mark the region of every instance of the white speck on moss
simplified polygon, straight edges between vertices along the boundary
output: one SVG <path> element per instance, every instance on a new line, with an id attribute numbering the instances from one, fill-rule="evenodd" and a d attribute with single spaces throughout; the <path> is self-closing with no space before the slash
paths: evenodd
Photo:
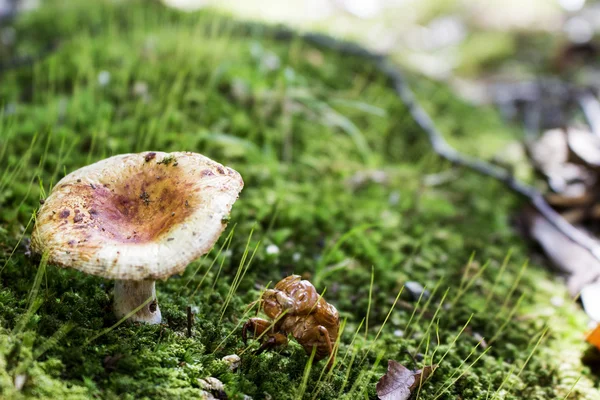
<path id="1" fill-rule="evenodd" d="M 562 307 L 564 304 L 564 298 L 560 296 L 554 296 L 550 299 L 550 303 L 555 307 Z"/>
<path id="2" fill-rule="evenodd" d="M 14 378 L 14 386 L 17 391 L 21 391 L 24 386 L 25 382 L 26 382 L 27 376 L 23 374 L 17 374 Z"/>
<path id="3" fill-rule="evenodd" d="M 296 262 L 300 261 L 301 257 L 301 254 L 299 252 L 295 252 L 292 257 L 293 261 Z"/>
<path id="4" fill-rule="evenodd" d="M 149 101 L 151 97 L 149 93 L 149 87 L 147 83 L 143 81 L 138 81 L 134 83 L 132 90 L 133 94 L 137 97 L 140 98 L 145 101 Z"/>
<path id="5" fill-rule="evenodd" d="M 235 370 L 240 366 L 241 362 L 241 360 L 239 356 L 235 354 L 230 354 L 232 355 L 223 356 L 222 361 L 226 362 L 229 366 L 230 370 L 234 371 Z"/>
<path id="6" fill-rule="evenodd" d="M 201 388 L 205 390 L 216 391 L 220 391 L 224 390 L 224 385 L 219 379 L 212 377 L 206 377 L 208 378 L 198 379 L 198 382 Z"/>
<path id="7" fill-rule="evenodd" d="M 276 54 L 269 52 L 264 55 L 264 56 L 262 60 L 262 65 L 261 65 L 265 70 L 270 72 L 279 69 L 281 63 L 279 58 Z"/>
<path id="8" fill-rule="evenodd" d="M 266 253 L 270 255 L 274 255 L 279 254 L 280 251 L 278 246 L 273 244 L 270 245 L 266 247 Z"/>
<path id="9" fill-rule="evenodd" d="M 109 84 L 110 82 L 111 76 L 109 72 L 107 71 L 101 71 L 98 75 L 98 82 L 100 86 L 105 86 Z"/>
<path id="10" fill-rule="evenodd" d="M 388 203 L 391 205 L 396 205 L 399 203 L 400 199 L 400 193 L 396 191 L 393 192 L 389 194 Z"/>

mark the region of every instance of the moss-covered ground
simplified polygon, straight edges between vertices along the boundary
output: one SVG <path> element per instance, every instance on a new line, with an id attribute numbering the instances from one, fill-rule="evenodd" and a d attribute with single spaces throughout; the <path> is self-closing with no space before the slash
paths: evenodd
<path id="1" fill-rule="evenodd" d="M 587 317 L 568 298 L 562 284 L 538 262 L 527 264 L 529 249 L 509 223 L 522 202 L 500 184 L 466 170 L 456 170 L 438 159 L 394 92 L 368 62 L 315 47 L 300 40 L 278 41 L 268 31 L 240 29 L 236 21 L 209 13 L 182 14 L 151 2 L 49 2 L 13 23 L 14 44 L 2 47 L 2 60 L 53 50 L 37 63 L 0 71 L 0 398 L 90 398 L 204 398 L 198 378 L 214 377 L 224 382 L 227 398 L 318 399 L 376 399 L 375 384 L 392 358 L 414 369 L 433 362 L 440 366 L 417 394 L 421 399 L 592 399 L 600 396 L 596 377 L 580 362 Z M 210 255 L 191 264 L 184 274 L 156 284 L 165 323 L 155 326 L 119 324 L 111 312 L 112 282 L 43 263 L 28 253 L 28 239 L 37 205 L 64 174 L 110 155 L 150 150 L 200 152 L 241 172 L 246 187 L 235 205 L 228 230 Z M 295 341 L 282 351 L 253 355 L 256 343 L 245 346 L 240 338 L 241 324 L 255 312 L 246 307 L 260 296 L 262 287 L 292 273 L 303 274 L 337 307 L 346 326 L 340 339 L 338 362 L 331 374 L 323 373 L 325 362 L 310 364 L 304 350 Z M 505 126 L 493 109 L 474 108 L 457 100 L 447 88 L 415 76 L 413 88 L 453 144 L 472 154 L 488 156 L 520 134 Z M 426 285 L 432 296 L 419 302 L 405 289 L 393 307 L 399 290 L 410 280 Z M 231 372 L 222 356 L 240 354 L 241 368 Z M 186 306 L 194 311 L 193 337 L 187 337 Z M 407 351 L 414 355 L 419 365 L 414 365 Z"/>

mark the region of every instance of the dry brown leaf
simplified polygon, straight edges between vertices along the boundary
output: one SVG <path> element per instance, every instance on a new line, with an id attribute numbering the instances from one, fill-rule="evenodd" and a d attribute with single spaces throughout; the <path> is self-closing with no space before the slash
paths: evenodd
<path id="1" fill-rule="evenodd" d="M 529 145 L 528 151 L 533 162 L 540 171 L 546 175 L 549 175 L 552 170 L 554 170 L 564 164 L 568 161 L 569 151 L 566 134 L 563 129 L 553 129 L 545 132 L 534 142 Z"/>
<path id="2" fill-rule="evenodd" d="M 565 129 L 552 129 L 547 131 L 528 147 L 529 154 L 537 169 L 547 177 L 548 183 L 552 190 L 566 198 L 578 198 L 586 195 L 597 179 L 593 169 L 600 165 L 600 139 L 589 132 L 571 128 Z"/>
<path id="3" fill-rule="evenodd" d="M 586 206 L 590 204 L 594 201 L 595 197 L 590 193 L 585 193 L 581 196 L 577 197 L 573 196 L 569 197 L 562 194 L 554 193 L 548 193 L 545 197 L 546 201 L 553 207 L 581 207 Z"/>
<path id="4" fill-rule="evenodd" d="M 600 137 L 599 137 L 588 131 L 572 128 L 568 128 L 568 144 L 570 149 L 575 156 L 591 167 L 600 167 Z"/>
<path id="5" fill-rule="evenodd" d="M 376 386 L 377 394 L 381 400 L 405 400 L 409 399 L 413 391 L 419 387 L 424 382 L 425 382 L 435 369 L 437 365 L 426 366 L 422 369 L 413 371 L 405 367 L 401 364 L 394 360 L 389 360 L 387 373 L 380 379 Z"/>
<path id="6" fill-rule="evenodd" d="M 531 210 L 525 211 L 525 221 L 529 235 L 539 243 L 552 262 L 560 271 L 568 276 L 568 289 L 571 296 L 575 296 L 588 284 L 600 278 L 600 262 L 588 251 L 580 245 L 572 241 L 568 238 L 546 219 L 538 213 Z"/>
<path id="7" fill-rule="evenodd" d="M 574 207 L 568 210 L 561 213 L 562 217 L 568 222 L 572 224 L 579 224 L 588 220 L 596 220 L 600 219 L 600 204 L 596 204 L 586 207 L 580 207 L 576 208 Z"/>
<path id="8" fill-rule="evenodd" d="M 572 163 L 566 163 L 554 170 L 548 172 L 548 183 L 553 191 L 567 197 L 579 197 L 584 196 L 595 182 L 596 178 L 594 174 L 589 171 L 586 167 Z"/>

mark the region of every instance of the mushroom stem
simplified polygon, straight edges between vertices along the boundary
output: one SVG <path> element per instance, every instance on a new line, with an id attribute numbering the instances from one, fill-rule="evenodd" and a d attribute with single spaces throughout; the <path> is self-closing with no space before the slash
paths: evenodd
<path id="1" fill-rule="evenodd" d="M 114 290 L 114 311 L 117 318 L 121 319 L 133 311 L 152 296 L 152 300 L 136 313 L 129 318 L 129 321 L 136 322 L 141 322 L 151 324 L 159 324 L 161 321 L 161 314 L 156 297 L 155 286 L 155 281 L 146 280 L 140 281 L 120 280 L 116 280 Z"/>

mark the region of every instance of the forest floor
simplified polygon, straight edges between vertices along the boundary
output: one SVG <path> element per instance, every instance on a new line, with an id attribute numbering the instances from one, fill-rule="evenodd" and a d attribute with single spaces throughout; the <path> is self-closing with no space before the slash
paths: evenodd
<path id="1" fill-rule="evenodd" d="M 439 366 L 417 394 L 421 399 L 594 399 L 600 396 L 597 376 L 581 361 L 583 353 L 595 353 L 583 342 L 588 317 L 569 297 L 563 284 L 539 261 L 529 262 L 531 248 L 517 233 L 511 221 L 524 202 L 499 183 L 440 160 L 387 82 L 368 61 L 316 47 L 300 39 L 276 40 L 269 29 L 246 29 L 233 19 L 210 12 L 183 13 L 150 2 L 51 2 L 17 19 L 11 33 L 17 40 L 3 55 L 25 56 L 50 50 L 34 64 L 0 71 L 0 262 L 0 398 L 206 398 L 200 379 L 212 377 L 222 380 L 228 398 L 317 399 L 376 398 L 375 386 L 392 358 L 413 369 L 434 363 Z M 69 172 L 112 155 L 153 150 L 199 152 L 239 171 L 246 185 L 233 209 L 229 226 L 211 254 L 189 265 L 184 274 L 156 283 L 163 325 L 116 324 L 111 308 L 112 281 L 41 263 L 27 251 L 35 211 L 57 181 Z M 257 342 L 242 343 L 240 326 L 256 311 L 247 307 L 259 297 L 263 288 L 294 272 L 310 280 L 339 311 L 344 324 L 336 366 L 327 374 L 324 361 L 311 364 L 303 348 L 293 340 L 285 350 L 254 355 Z M 412 88 L 450 142 L 465 152 L 486 158 L 520 137 L 519 130 L 507 126 L 492 107 L 474 107 L 455 96 L 446 85 L 410 74 Z M 232 372 L 222 358 L 235 353 L 241 356 L 241 366 Z M 402 288 L 408 282 L 423 284 L 430 296 Z M 193 337 L 187 337 L 187 305 L 194 311 Z"/>

